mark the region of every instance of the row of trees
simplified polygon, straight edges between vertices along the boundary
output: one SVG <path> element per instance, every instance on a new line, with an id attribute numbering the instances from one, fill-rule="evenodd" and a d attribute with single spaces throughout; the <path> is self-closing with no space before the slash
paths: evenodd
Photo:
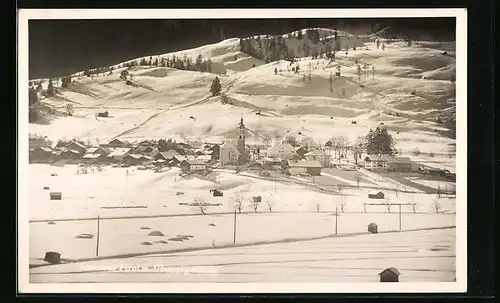
<path id="1" fill-rule="evenodd" d="M 154 58 L 150 55 L 149 59 L 143 58 L 139 60 L 133 60 L 119 65 L 118 67 L 121 68 L 126 67 L 145 66 L 168 67 L 183 70 L 187 70 L 205 72 L 212 72 L 212 63 L 210 58 L 204 59 L 200 53 L 193 62 L 193 59 L 184 54 L 182 58 L 174 55 L 171 57 L 158 57 Z"/>
<path id="2" fill-rule="evenodd" d="M 324 146 L 331 148 L 334 152 L 334 157 L 340 161 L 341 158 L 345 158 L 350 151 L 356 163 L 363 153 L 381 155 L 394 155 L 399 153 L 395 148 L 395 143 L 391 135 L 390 135 L 385 127 L 379 126 L 374 129 L 370 129 L 368 133 L 364 136 L 357 137 L 352 144 L 346 136 L 340 136 L 331 138 Z M 312 138 L 308 137 L 303 138 L 300 142 L 293 136 L 290 135 L 285 137 L 283 141 L 295 147 L 301 146 L 309 150 L 320 147 Z"/>
<path id="3" fill-rule="evenodd" d="M 246 202 L 248 202 L 248 206 L 257 214 L 261 206 L 266 207 L 269 212 L 272 212 L 275 204 L 275 202 L 272 197 L 269 197 L 263 201 L 254 197 L 247 199 L 240 195 L 236 195 L 231 198 L 231 205 L 234 210 L 241 214 Z M 206 215 L 208 210 L 211 205 L 201 198 L 195 198 L 191 206 L 198 210 L 201 214 Z"/>
<path id="4" fill-rule="evenodd" d="M 324 57 L 322 56 L 330 57 L 332 52 L 333 51 L 340 51 L 340 44 L 337 31 L 336 30 L 333 38 L 327 37 L 321 38 L 319 32 L 313 29 L 306 30 L 306 39 L 303 39 L 302 30 L 285 36 L 285 39 L 289 39 L 293 37 L 299 40 L 303 40 L 303 44 L 298 46 L 296 51 L 288 46 L 285 42 L 283 35 L 267 35 L 265 39 L 261 39 L 261 36 L 253 37 L 240 38 L 240 45 L 241 51 L 259 59 L 263 60 L 267 63 L 283 59 L 293 62 L 296 57 L 296 53 L 300 54 L 302 53 L 304 57 L 312 56 L 313 58 Z M 332 45 L 332 40 L 334 41 L 333 46 Z"/>

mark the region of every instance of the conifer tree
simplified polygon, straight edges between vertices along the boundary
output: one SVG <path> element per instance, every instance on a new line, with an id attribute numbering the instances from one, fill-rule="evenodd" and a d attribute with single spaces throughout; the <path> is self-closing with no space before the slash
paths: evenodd
<path id="1" fill-rule="evenodd" d="M 48 85 L 47 92 L 47 96 L 54 96 L 55 94 L 55 90 L 51 79 L 50 78 Z"/>

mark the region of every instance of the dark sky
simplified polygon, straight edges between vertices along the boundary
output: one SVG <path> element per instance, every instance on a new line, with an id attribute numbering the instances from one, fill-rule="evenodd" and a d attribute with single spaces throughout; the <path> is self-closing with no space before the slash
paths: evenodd
<path id="1" fill-rule="evenodd" d="M 30 20 L 29 25 L 29 67 L 30 79 L 45 77 L 59 77 L 88 68 L 106 66 L 137 57 L 181 50 L 220 41 L 220 28 L 224 30 L 225 38 L 240 37 L 259 33 L 263 34 L 284 33 L 307 27 L 329 27 L 350 30 L 362 28 L 361 34 L 388 26 L 397 34 L 410 35 L 417 33 L 424 33 L 440 40 L 455 40 L 455 18 L 407 18 L 405 19 L 264 19 L 222 20 L 218 19 L 178 20 L 154 20 L 150 19 L 126 20 Z"/>

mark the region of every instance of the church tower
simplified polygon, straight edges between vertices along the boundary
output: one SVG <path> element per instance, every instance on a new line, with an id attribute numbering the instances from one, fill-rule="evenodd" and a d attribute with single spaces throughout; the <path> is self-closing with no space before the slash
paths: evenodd
<path id="1" fill-rule="evenodd" d="M 238 165 L 242 165 L 246 162 L 246 158 L 245 139 L 245 133 L 246 129 L 244 123 L 243 124 L 243 119 L 242 117 L 239 124 L 238 133 L 237 149 L 239 153 L 238 160 Z"/>

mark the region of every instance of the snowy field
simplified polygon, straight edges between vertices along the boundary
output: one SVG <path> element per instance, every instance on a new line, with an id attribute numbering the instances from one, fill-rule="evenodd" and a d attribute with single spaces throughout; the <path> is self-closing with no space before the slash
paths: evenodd
<path id="1" fill-rule="evenodd" d="M 378 273 L 388 267 L 396 267 L 401 273 L 400 282 L 455 282 L 455 229 L 445 229 L 339 237 L 307 241 L 238 247 L 152 255 L 122 259 L 114 259 L 73 263 L 41 267 L 30 269 L 30 283 L 89 282 L 179 282 L 345 282 L 378 282 Z"/>
<path id="2" fill-rule="evenodd" d="M 402 273 L 401 281 L 454 281 L 455 229 L 415 231 L 410 230 L 455 226 L 455 196 L 439 197 L 429 193 L 438 187 L 453 189 L 455 185 L 411 176 L 395 178 L 361 169 L 359 186 L 351 173 L 333 169 L 324 169 L 321 176 L 265 179 L 250 171 L 237 174 L 231 171 L 217 170 L 204 177 L 196 175 L 180 178 L 178 167 L 160 173 L 132 168 L 104 167 L 103 171 L 82 175 L 77 174 L 77 165 L 55 166 L 30 163 L 28 174 L 30 236 L 30 264 L 41 264 L 46 251 L 58 251 L 64 260 L 91 260 L 96 254 L 97 220 L 100 216 L 99 257 L 117 258 L 137 254 L 157 254 L 125 260 L 150 266 L 160 263 L 170 266 L 215 266 L 222 274 L 213 276 L 193 275 L 94 273 L 81 270 L 81 262 L 30 269 L 31 282 L 134 281 L 156 281 L 275 282 L 376 281 L 378 272 L 389 266 L 398 267 Z M 191 140 L 219 143 L 224 139 L 234 139 L 238 122 L 242 116 L 249 131 L 246 143 L 274 143 L 288 133 L 300 141 L 309 137 L 321 145 L 335 136 L 345 136 L 352 142 L 383 122 L 394 139 L 396 150 L 418 163 L 455 172 L 455 132 L 435 122 L 440 113 L 450 118 L 455 116 L 455 84 L 448 80 L 455 72 L 454 45 L 420 42 L 411 46 L 398 42 L 386 45 L 385 51 L 377 50 L 372 40 L 355 51 L 339 52 L 334 63 L 325 59 L 299 58 L 300 74 L 294 74 L 288 61 L 266 63 L 241 52 L 238 39 L 229 39 L 218 43 L 176 53 L 177 58 L 185 56 L 195 59 L 199 54 L 213 62 L 212 69 L 220 79 L 223 96 L 210 97 L 209 88 L 215 74 L 156 67 L 134 67 L 129 71 L 133 78 L 130 86 L 119 79 L 120 69 L 116 65 L 113 74 L 80 79 L 75 75 L 69 88 L 58 88 L 57 96 L 40 100 L 39 108 L 55 108 L 60 114 L 46 114 L 43 123 L 29 124 L 29 133 L 47 136 L 52 140 L 77 138 L 92 144 L 103 143 L 115 138 L 130 140 L 158 139 Z M 242 212 L 236 215 L 236 244 L 248 247 L 232 247 L 234 238 L 234 199 L 237 195 L 244 198 Z M 375 76 L 358 76 L 357 63 L 375 66 Z M 367 224 L 377 223 L 379 232 L 399 231 L 400 225 L 402 232 L 367 235 Z M 196 198 L 211 204 L 202 215 L 199 207 L 189 206 Z M 367 194 L 378 188 L 384 192 L 385 199 L 369 199 Z M 330 85 L 329 74 L 337 72 L 336 63 L 340 66 L 342 76 Z M 256 213 L 249 200 L 255 196 L 263 196 Z M 116 264 L 117 259 L 86 262 L 85 264 Z M 62 200 L 49 200 L 49 192 L 62 192 Z M 210 189 L 222 189 L 224 197 L 211 197 Z M 73 116 L 62 115 L 68 103 L 73 107 Z M 95 114 L 107 110 L 109 118 L 97 118 Z M 336 225 L 339 238 L 319 239 L 334 235 Z M 400 208 L 390 203 L 408 203 Z M 160 236 L 150 236 L 149 232 L 161 232 Z M 159 57 L 170 57 L 175 54 L 164 54 Z M 450 55 L 440 54 L 445 49 Z"/>
<path id="3" fill-rule="evenodd" d="M 318 192 L 307 185 L 277 182 L 226 172 L 216 172 L 202 179 L 191 176 L 187 179 L 178 176 L 179 169 L 175 168 L 163 173 L 119 168 L 105 167 L 103 171 L 85 175 L 77 174 L 75 164 L 59 167 L 42 164 L 31 164 L 29 173 L 30 257 L 34 259 L 43 258 L 46 251 L 59 251 L 65 259 L 91 258 L 95 256 L 97 216 L 100 216 L 100 256 L 109 256 L 148 252 L 227 245 L 233 242 L 234 206 L 232 199 L 238 195 L 244 198 L 242 213 L 237 215 L 237 243 L 248 243 L 278 241 L 294 238 L 305 239 L 330 235 L 334 232 L 336 207 L 339 213 L 337 224 L 337 234 L 364 233 L 371 222 L 378 223 L 380 231 L 399 230 L 399 206 L 386 203 L 416 203 L 415 208 L 409 205 L 402 205 L 401 230 L 451 226 L 455 225 L 455 198 L 441 198 L 421 192 L 409 193 L 386 191 L 386 199 L 368 199 L 369 188 L 344 188 L 340 194 Z M 199 208 L 180 204 L 192 203 L 197 197 L 212 205 L 206 209 L 206 215 L 202 215 Z M 256 214 L 249 202 L 250 198 L 259 195 L 263 197 Z M 60 201 L 49 199 L 49 191 L 61 191 L 64 198 Z M 224 191 L 224 197 L 211 197 L 209 190 L 216 187 Z M 189 239 L 182 241 L 175 239 L 179 235 L 191 235 Z M 164 236 L 147 236 L 151 231 L 160 231 Z M 78 238 L 84 234 L 90 234 L 90 238 Z M 436 213 L 435 201 L 439 201 L 439 208 Z M 51 189 L 44 190 L 45 185 Z"/>

